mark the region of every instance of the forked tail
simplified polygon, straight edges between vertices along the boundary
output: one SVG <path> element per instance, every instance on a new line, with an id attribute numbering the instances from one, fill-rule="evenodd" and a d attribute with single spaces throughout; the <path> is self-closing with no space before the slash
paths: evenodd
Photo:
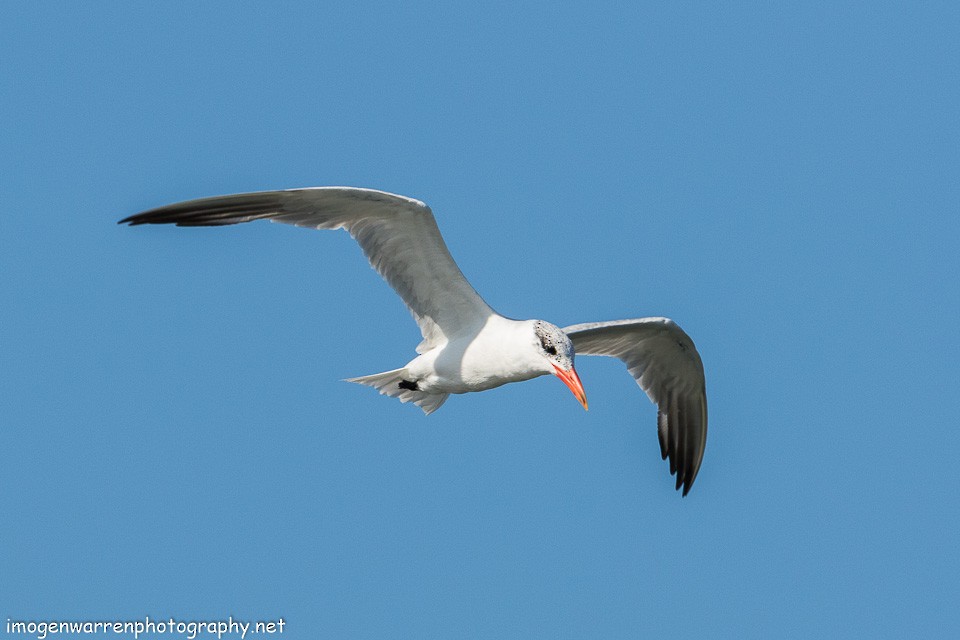
<path id="1" fill-rule="evenodd" d="M 417 405 L 428 415 L 440 407 L 446 400 L 449 394 L 444 393 L 440 394 L 427 393 L 416 389 L 414 384 L 409 381 L 409 377 L 405 368 L 394 370 L 366 376 L 345 379 L 345 381 L 373 387 L 377 389 L 380 394 L 396 398 L 405 403 L 412 402 Z"/>

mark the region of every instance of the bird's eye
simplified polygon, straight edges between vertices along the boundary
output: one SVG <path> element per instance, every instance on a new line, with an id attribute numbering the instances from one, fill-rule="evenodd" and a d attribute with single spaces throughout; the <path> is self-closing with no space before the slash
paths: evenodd
<path id="1" fill-rule="evenodd" d="M 557 351 L 555 347 L 551 344 L 552 345 L 546 345 L 544 348 L 547 353 L 551 355 L 557 355 Z"/>

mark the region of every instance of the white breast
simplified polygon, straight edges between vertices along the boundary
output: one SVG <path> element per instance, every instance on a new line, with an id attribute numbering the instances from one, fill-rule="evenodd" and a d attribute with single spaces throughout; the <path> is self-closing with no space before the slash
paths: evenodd
<path id="1" fill-rule="evenodd" d="M 407 370 L 418 378 L 420 388 L 430 393 L 463 393 L 487 390 L 507 383 L 521 381 L 550 373 L 547 363 L 537 350 L 531 321 L 516 321 L 497 315 L 491 315 L 479 330 L 469 335 L 461 336 L 418 357 L 407 365 Z"/>

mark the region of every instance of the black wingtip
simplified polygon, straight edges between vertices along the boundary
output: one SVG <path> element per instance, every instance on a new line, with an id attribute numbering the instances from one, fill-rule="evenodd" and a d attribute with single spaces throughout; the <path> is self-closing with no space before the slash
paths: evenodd
<path id="1" fill-rule="evenodd" d="M 153 214 L 155 210 L 151 210 L 131 215 L 124 218 L 118 221 L 117 224 L 121 225 L 136 226 L 153 223 L 166 222 L 163 220 L 157 220 Z"/>

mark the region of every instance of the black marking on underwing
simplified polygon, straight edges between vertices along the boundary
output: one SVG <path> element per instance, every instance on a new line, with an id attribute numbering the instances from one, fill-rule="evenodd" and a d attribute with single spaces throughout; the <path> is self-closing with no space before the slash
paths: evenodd
<path id="1" fill-rule="evenodd" d="M 419 389 L 417 381 L 413 381 L 401 380 L 398 384 L 398 388 L 414 391 L 418 391 Z"/>

